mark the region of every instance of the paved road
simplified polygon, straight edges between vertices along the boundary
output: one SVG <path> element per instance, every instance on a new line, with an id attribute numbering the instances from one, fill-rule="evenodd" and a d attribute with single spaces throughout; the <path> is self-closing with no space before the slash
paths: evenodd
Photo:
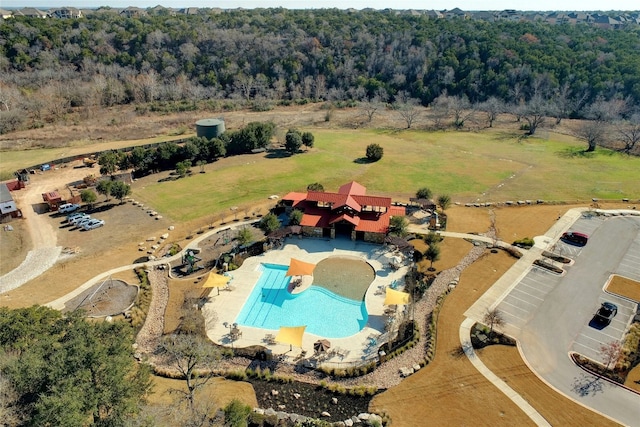
<path id="1" fill-rule="evenodd" d="M 575 264 L 564 269 L 568 272 L 562 277 L 541 270 L 535 267 L 520 281 L 502 301 L 498 308 L 505 313 L 508 324 L 505 330 L 519 341 L 524 357 L 533 370 L 553 387 L 569 397 L 626 425 L 640 425 L 640 396 L 587 374 L 572 363 L 568 356 L 569 352 L 574 351 L 600 360 L 599 346 L 608 342 L 620 340 L 636 309 L 635 303 L 604 292 L 603 287 L 611 274 L 620 272 L 629 277 L 640 281 L 640 260 L 638 250 L 640 246 L 640 218 L 633 217 L 580 219 L 572 226 L 572 230 L 588 232 L 591 236 L 588 245 L 576 252 L 575 247 L 566 249 L 565 254 L 574 249 Z M 591 327 L 589 323 L 601 302 L 606 300 L 617 303 L 619 312 L 612 324 L 601 330 Z"/>

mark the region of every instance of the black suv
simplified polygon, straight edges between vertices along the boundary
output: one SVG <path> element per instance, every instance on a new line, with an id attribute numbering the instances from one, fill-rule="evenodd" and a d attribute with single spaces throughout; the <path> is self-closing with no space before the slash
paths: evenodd
<path id="1" fill-rule="evenodd" d="M 603 302 L 594 317 L 594 321 L 602 324 L 609 325 L 614 317 L 616 316 L 618 308 L 615 304 L 608 302 Z"/>

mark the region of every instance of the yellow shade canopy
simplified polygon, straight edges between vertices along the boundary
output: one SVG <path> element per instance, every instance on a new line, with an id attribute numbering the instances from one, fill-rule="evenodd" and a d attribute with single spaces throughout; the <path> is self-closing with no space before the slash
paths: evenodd
<path id="1" fill-rule="evenodd" d="M 290 265 L 288 270 L 285 276 L 296 276 L 311 275 L 315 268 L 315 264 L 305 262 L 292 258 L 291 257 Z"/>
<path id="2" fill-rule="evenodd" d="M 275 338 L 276 342 L 287 344 L 287 342 L 291 346 L 302 347 L 302 342 L 303 336 L 306 328 L 306 324 L 305 326 L 297 326 L 291 327 L 281 326 L 278 333 Z"/>
<path id="3" fill-rule="evenodd" d="M 215 273 L 211 273 L 202 287 L 205 288 L 223 288 L 228 284 L 231 279 L 230 277 L 222 275 Z"/>
<path id="4" fill-rule="evenodd" d="M 410 294 L 405 292 L 394 290 L 387 286 L 386 290 L 386 294 L 385 298 L 384 305 L 404 305 L 409 303 Z"/>

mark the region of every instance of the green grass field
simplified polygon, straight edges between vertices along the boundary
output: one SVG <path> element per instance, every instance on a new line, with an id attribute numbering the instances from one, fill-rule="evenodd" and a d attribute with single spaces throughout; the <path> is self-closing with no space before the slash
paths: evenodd
<path id="1" fill-rule="evenodd" d="M 73 145 L 55 148 L 47 148 L 23 150 L 0 151 L 0 180 L 7 180 L 13 178 L 13 173 L 17 170 L 28 167 L 50 162 L 57 159 L 75 156 L 82 157 L 86 154 L 105 150 L 122 148 L 190 137 L 193 134 L 186 134 L 175 136 L 163 136 L 145 139 L 111 142 L 85 143 L 87 144 L 79 143 Z"/>
<path id="2" fill-rule="evenodd" d="M 266 200 L 269 195 L 275 194 L 281 197 L 289 191 L 304 191 L 309 183 L 321 182 L 327 191 L 336 191 L 341 184 L 355 180 L 367 187 L 369 194 L 390 196 L 397 200 L 408 200 L 420 187 L 429 187 L 436 194 L 451 194 L 453 201 L 497 201 L 535 199 L 572 201 L 589 200 L 594 197 L 602 199 L 640 198 L 640 159 L 601 149 L 588 155 L 583 153 L 584 145 L 564 136 L 552 136 L 547 140 L 532 138 L 518 142 L 514 136 L 490 131 L 480 133 L 354 130 L 311 130 L 316 137 L 314 149 L 288 158 L 266 153 L 226 158 L 207 166 L 206 174 L 198 174 L 174 181 L 160 182 L 153 178 L 145 178 L 143 186 L 134 189 L 134 197 L 174 220 L 185 221 L 208 217 L 218 212 L 227 212 L 232 205 L 240 207 L 239 217 L 243 216 L 242 207 Z M 369 143 L 379 143 L 384 149 L 384 159 L 375 163 L 360 162 Z"/>

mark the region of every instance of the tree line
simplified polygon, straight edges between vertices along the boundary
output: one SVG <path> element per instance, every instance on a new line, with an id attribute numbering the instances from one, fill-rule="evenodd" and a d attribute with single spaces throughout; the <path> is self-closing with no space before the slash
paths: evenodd
<path id="1" fill-rule="evenodd" d="M 201 101 L 219 109 L 231 102 L 258 109 L 270 109 L 274 104 L 317 101 L 345 102 L 379 102 L 433 106 L 441 96 L 455 97 L 476 106 L 497 100 L 510 107 L 541 102 L 550 105 L 561 117 L 588 117 L 586 106 L 600 100 L 606 102 L 622 100 L 634 108 L 640 102 L 640 51 L 637 47 L 640 29 L 611 30 L 583 25 L 555 25 L 539 22 L 489 22 L 456 19 L 438 20 L 386 11 L 296 10 L 276 9 L 236 10 L 190 16 L 153 16 L 127 18 L 103 11 L 83 19 L 65 20 L 17 18 L 4 21 L 0 28 L 0 132 L 43 125 L 62 118 L 70 111 L 81 111 L 89 118 L 101 108 L 127 104 L 145 105 L 152 109 L 175 108 L 194 109 Z"/>

